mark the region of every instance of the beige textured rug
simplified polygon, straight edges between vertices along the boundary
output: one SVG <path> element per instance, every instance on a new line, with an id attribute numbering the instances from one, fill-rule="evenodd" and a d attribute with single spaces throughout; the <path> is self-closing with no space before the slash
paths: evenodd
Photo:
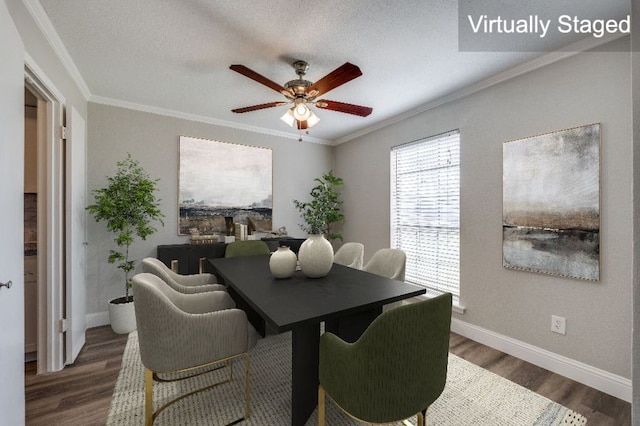
<path id="1" fill-rule="evenodd" d="M 489 426 L 510 425 L 586 425 L 586 418 L 552 401 L 495 374 L 474 365 L 454 355 L 450 355 L 447 385 L 442 395 L 427 411 L 427 423 L 431 425 L 472 426 L 485 425 Z M 290 332 L 261 339 L 251 353 L 252 416 L 240 425 L 283 426 L 290 424 L 291 372 Z M 223 425 L 241 416 L 244 405 L 244 362 L 235 362 L 234 367 L 234 382 L 213 389 L 183 400 L 164 411 L 156 420 L 155 425 Z M 144 374 L 139 356 L 137 335 L 134 331 L 129 336 L 123 359 L 122 366 L 111 403 L 107 425 L 143 425 Z M 156 384 L 154 388 L 154 406 L 158 407 L 169 397 L 194 386 L 186 381 L 181 384 Z M 327 424 L 333 426 L 359 424 L 347 417 L 328 400 L 327 405 Z M 200 385 L 218 380 L 224 372 L 215 372 L 194 380 Z M 317 425 L 316 413 L 307 421 L 307 426 Z"/>

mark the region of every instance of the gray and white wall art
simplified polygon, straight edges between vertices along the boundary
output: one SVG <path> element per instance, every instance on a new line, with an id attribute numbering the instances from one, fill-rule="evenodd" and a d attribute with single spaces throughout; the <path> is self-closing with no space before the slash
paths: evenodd
<path id="1" fill-rule="evenodd" d="M 600 182 L 599 174 L 600 124 L 597 123 L 503 143 L 503 267 L 589 280 L 599 280 Z"/>
<path id="2" fill-rule="evenodd" d="M 251 219 L 257 230 L 271 231 L 272 227 L 273 190 L 272 185 L 272 149 L 221 142 L 184 136 L 180 136 L 179 187 L 179 215 L 178 234 L 185 235 L 196 233 L 205 234 L 224 234 L 226 230 L 225 217 L 234 217 L 233 222 L 247 224 L 247 219 Z"/>

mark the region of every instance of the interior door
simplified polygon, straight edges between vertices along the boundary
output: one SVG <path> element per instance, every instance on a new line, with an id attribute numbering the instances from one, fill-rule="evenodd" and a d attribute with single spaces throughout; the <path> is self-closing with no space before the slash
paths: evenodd
<path id="1" fill-rule="evenodd" d="M 86 151 L 85 122 L 75 108 L 71 107 L 67 114 L 67 127 L 68 131 L 65 146 L 66 225 L 66 296 L 65 311 L 67 322 L 67 327 L 65 339 L 65 364 L 73 363 L 85 343 L 86 319 L 86 219 Z"/>
<path id="2" fill-rule="evenodd" d="M 0 286 L 0 423 L 10 425 L 25 425 L 24 372 L 24 264 L 23 230 L 24 178 L 24 47 L 7 9 L 4 1 L 0 1 L 0 56 L 2 60 L 0 73 L 0 201 L 0 284 L 11 283 L 11 287 Z"/>

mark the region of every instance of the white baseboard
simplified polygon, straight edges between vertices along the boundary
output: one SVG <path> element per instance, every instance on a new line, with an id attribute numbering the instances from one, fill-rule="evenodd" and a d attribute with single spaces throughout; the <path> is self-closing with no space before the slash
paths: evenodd
<path id="1" fill-rule="evenodd" d="M 110 323 L 108 310 L 103 312 L 93 313 L 86 315 L 86 328 L 92 328 L 102 326 L 111 324 Z"/>
<path id="2" fill-rule="evenodd" d="M 631 380 L 537 347 L 454 318 L 451 325 L 451 331 L 478 342 L 568 378 L 628 402 L 632 402 L 632 385 Z"/>

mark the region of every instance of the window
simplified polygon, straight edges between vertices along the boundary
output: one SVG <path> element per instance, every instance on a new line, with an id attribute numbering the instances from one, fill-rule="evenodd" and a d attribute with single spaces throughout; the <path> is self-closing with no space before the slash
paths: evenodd
<path id="1" fill-rule="evenodd" d="M 459 297 L 459 215 L 460 171 L 460 141 L 459 130 L 446 133 L 391 148 L 391 247 L 403 250 L 407 257 L 405 281 L 426 287 L 428 294 L 438 294 L 442 292 L 452 292 L 456 304 Z"/>

